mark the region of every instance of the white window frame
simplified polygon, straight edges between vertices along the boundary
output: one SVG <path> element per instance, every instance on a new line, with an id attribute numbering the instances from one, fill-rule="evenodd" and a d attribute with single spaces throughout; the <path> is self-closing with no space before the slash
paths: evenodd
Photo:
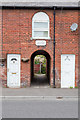
<path id="1" fill-rule="evenodd" d="M 41 12 L 36 13 L 33 17 L 32 22 L 32 39 L 50 39 L 50 30 L 49 27 L 50 29 L 49 24 L 50 24 L 49 17 L 46 13 L 42 12 Z M 41 22 L 39 23 L 43 22 L 47 23 L 46 22 L 48 23 L 48 28 L 42 28 L 44 29 L 40 28 L 34 28 L 34 23 L 37 22 Z M 40 31 L 39 32 L 43 31 L 47 31 L 48 33 L 48 37 L 34 37 L 34 30 L 36 32 Z M 37 19 L 37 15 L 39 17 L 40 14 L 40 16 L 41 18 L 41 13 L 42 14 L 44 14 L 46 18 L 46 20 L 42 20 L 44 19 L 41 20 L 42 19 L 40 18 L 40 21 L 39 18 L 37 21 L 36 17 Z M 35 20 L 34 18 L 35 16 Z M 38 14 L 39 13 L 39 15 Z"/>

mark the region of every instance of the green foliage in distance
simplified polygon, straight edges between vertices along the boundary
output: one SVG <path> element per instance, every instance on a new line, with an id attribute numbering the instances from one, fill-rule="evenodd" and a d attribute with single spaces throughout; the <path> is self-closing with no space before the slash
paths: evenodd
<path id="1" fill-rule="evenodd" d="M 34 64 L 40 64 L 40 60 L 42 58 L 43 58 L 41 68 L 41 74 L 46 74 L 46 57 L 43 55 L 37 55 L 36 58 L 40 58 L 38 59 L 34 59 Z M 40 71 L 38 71 L 38 74 L 40 74 Z"/>

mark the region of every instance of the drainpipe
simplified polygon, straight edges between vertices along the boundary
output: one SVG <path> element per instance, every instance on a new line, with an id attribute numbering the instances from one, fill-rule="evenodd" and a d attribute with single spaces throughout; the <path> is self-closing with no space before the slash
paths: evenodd
<path id="1" fill-rule="evenodd" d="M 54 47 L 53 54 L 53 86 L 55 89 L 55 6 L 54 9 L 54 14 L 53 12 L 54 18 L 54 36 L 53 47 Z"/>

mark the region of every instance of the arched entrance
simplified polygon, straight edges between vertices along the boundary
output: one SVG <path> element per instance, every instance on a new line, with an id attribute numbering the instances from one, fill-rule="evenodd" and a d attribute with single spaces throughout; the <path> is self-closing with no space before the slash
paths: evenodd
<path id="1" fill-rule="evenodd" d="M 42 50 L 37 50 L 39 51 L 34 52 L 31 57 L 31 85 L 50 85 L 50 56 L 46 51 Z M 36 76 L 38 77 L 35 77 L 34 70 L 34 60 L 37 55 L 41 55 L 45 56 L 46 60 L 46 74 L 44 75 L 40 74 Z"/>

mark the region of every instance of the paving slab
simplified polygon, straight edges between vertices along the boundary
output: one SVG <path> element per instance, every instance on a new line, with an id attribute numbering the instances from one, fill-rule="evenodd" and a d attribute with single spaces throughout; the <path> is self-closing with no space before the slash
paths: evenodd
<path id="1" fill-rule="evenodd" d="M 2 88 L 2 96 L 71 96 L 78 97 L 78 89 L 68 89 L 54 88 L 49 88 L 43 87 L 41 88 L 29 87 L 27 88 L 14 89 L 6 88 Z"/>

